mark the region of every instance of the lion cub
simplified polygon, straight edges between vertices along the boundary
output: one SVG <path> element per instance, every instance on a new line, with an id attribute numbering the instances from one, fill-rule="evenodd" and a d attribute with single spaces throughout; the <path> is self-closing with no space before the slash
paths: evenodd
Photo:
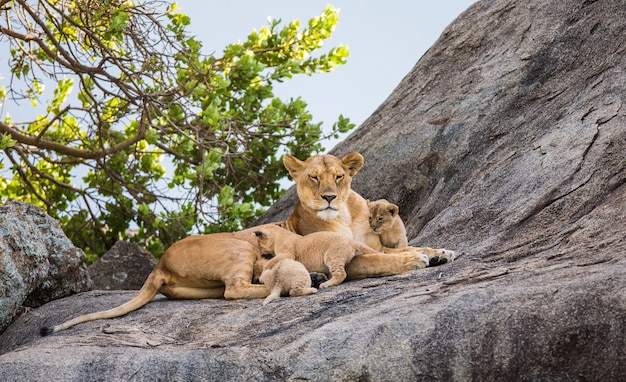
<path id="1" fill-rule="evenodd" d="M 317 289 L 311 287 L 311 279 L 308 271 L 302 263 L 294 260 L 285 258 L 275 263 L 271 269 L 267 268 L 261 274 L 259 281 L 264 284 L 270 293 L 266 298 L 263 303 L 263 306 L 275 300 L 279 299 L 281 295 L 298 296 L 306 295 L 316 293 Z"/>
<path id="2" fill-rule="evenodd" d="M 259 247 L 263 255 L 272 254 L 276 256 L 266 264 L 264 269 L 270 269 L 279 261 L 286 258 L 296 260 L 303 264 L 309 272 L 319 272 L 331 277 L 320 285 L 319 289 L 337 285 L 343 282 L 347 276 L 344 266 L 353 259 L 356 254 L 379 253 L 369 246 L 362 244 L 335 232 L 317 232 L 302 236 L 275 225 L 269 224 L 260 227 L 255 233 L 259 240 Z"/>
<path id="3" fill-rule="evenodd" d="M 370 227 L 374 233 L 378 234 L 382 245 L 389 248 L 400 248 L 408 246 L 408 241 L 406 235 L 406 229 L 398 213 L 399 209 L 397 205 L 391 203 L 384 199 L 380 199 L 373 202 L 367 200 L 367 204 L 370 210 L 370 215 L 369 219 Z"/>

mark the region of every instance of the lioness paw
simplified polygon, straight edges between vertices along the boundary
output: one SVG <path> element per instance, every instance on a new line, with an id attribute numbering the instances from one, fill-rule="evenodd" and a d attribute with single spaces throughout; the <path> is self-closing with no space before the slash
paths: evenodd
<path id="1" fill-rule="evenodd" d="M 325 274 L 321 273 L 313 272 L 315 273 L 310 273 L 311 284 L 313 288 L 319 288 L 320 285 L 324 282 L 328 280 L 327 276 Z"/>
<path id="2" fill-rule="evenodd" d="M 429 261 L 429 266 L 435 266 L 444 264 L 450 262 L 452 262 L 457 256 L 455 252 L 450 250 L 442 249 L 438 249 L 435 251 L 439 252 L 436 255 L 431 257 Z"/>
<path id="3" fill-rule="evenodd" d="M 410 261 L 405 264 L 408 270 L 419 269 L 425 268 L 429 263 L 429 258 L 427 254 L 422 253 L 418 252 L 417 253 L 413 252 L 415 253 L 411 253 L 411 257 Z"/>

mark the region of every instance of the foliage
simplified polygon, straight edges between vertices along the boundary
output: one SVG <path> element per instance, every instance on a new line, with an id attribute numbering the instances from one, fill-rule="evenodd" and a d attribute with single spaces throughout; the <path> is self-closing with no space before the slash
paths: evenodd
<path id="1" fill-rule="evenodd" d="M 211 232 L 238 229 L 250 222 L 283 192 L 278 181 L 286 175 L 279 157 L 284 151 L 303 157 L 322 149 L 319 141 L 324 138 L 320 123 L 315 123 L 302 98 L 282 100 L 273 95 L 273 85 L 299 74 L 309 75 L 332 70 L 345 62 L 349 51 L 342 44 L 316 56 L 311 55 L 330 36 L 338 20 L 338 11 L 329 6 L 303 28 L 297 19 L 284 26 L 278 19 L 251 33 L 246 40 L 228 45 L 219 57 L 202 55 L 200 41 L 186 32 L 191 18 L 177 10 L 176 5 L 156 0 L 137 2 L 118 0 L 1 1 L 0 40 L 10 47 L 10 76 L 0 88 L 0 102 L 19 108 L 20 114 L 35 116 L 24 122 L 13 121 L 8 111 L 0 122 L 0 149 L 6 153 L 0 164 L 0 196 L 20 199 L 41 206 L 60 221 L 69 237 L 88 253 L 101 255 L 120 238 L 128 239 L 128 229 L 139 227 L 132 239 L 148 247 L 156 255 L 189 232 Z M 342 115 L 329 133 L 335 135 L 354 126 Z M 52 84 L 52 93 L 45 86 Z"/>

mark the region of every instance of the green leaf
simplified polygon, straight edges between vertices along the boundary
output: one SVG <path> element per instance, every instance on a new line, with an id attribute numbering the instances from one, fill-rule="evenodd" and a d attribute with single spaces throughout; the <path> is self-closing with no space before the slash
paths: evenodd
<path id="1" fill-rule="evenodd" d="M 7 133 L 3 133 L 0 137 L 0 150 L 4 150 L 14 146 L 17 142 Z"/>
<path id="2" fill-rule="evenodd" d="M 330 71 L 346 62 L 349 52 L 343 44 L 318 52 L 338 23 L 338 11 L 330 6 L 310 20 L 284 22 L 275 17 L 240 41 L 226 46 L 220 54 L 202 54 L 202 41 L 187 30 L 192 20 L 173 5 L 155 1 L 115 3 L 107 0 L 84 3 L 72 2 L 53 8 L 43 1 L 35 11 L 48 30 L 44 31 L 39 24 L 15 18 L 13 28 L 46 37 L 41 44 L 30 44 L 4 33 L 11 66 L 11 91 L 0 87 L 0 97 L 7 111 L 11 102 L 27 109 L 29 101 L 38 109 L 22 110 L 28 120 L 15 124 L 6 113 L 5 120 L 21 132 L 34 138 L 35 145 L 19 145 L 7 134 L 0 135 L 0 149 L 10 148 L 17 164 L 3 170 L 0 186 L 3 195 L 38 204 L 60 220 L 69 237 L 93 259 L 122 237 L 148 247 L 157 256 L 176 241 L 190 233 L 235 230 L 250 224 L 285 191 L 279 181 L 287 175 L 280 158 L 285 151 L 302 158 L 323 150 L 324 131 L 301 97 L 281 99 L 275 95 L 274 85 L 302 74 L 309 75 Z M 345 133 L 355 126 L 340 114 L 330 134 Z M 69 52 L 76 63 L 74 73 L 60 60 L 68 60 L 62 52 Z M 12 13 L 29 15 L 21 2 L 13 2 Z M 44 91 L 44 82 L 54 90 L 51 94 Z M 78 88 L 76 96 L 71 93 L 75 81 Z M 132 237 L 127 231 L 130 226 L 135 229 Z"/>

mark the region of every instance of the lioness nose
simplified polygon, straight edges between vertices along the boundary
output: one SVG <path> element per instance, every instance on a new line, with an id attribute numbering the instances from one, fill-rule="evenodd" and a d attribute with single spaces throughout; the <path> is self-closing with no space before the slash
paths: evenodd
<path id="1" fill-rule="evenodd" d="M 322 195 L 321 197 L 325 200 L 330 203 L 331 202 L 336 198 L 336 195 L 329 194 L 331 195 Z"/>

